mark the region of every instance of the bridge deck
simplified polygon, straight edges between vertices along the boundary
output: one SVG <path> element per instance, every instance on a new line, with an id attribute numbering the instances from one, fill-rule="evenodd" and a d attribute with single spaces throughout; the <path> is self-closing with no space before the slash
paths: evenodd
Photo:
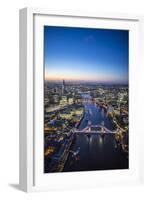
<path id="1" fill-rule="evenodd" d="M 118 130 L 113 130 L 115 131 L 110 130 L 104 126 L 102 125 L 89 125 L 91 126 L 87 126 L 83 129 L 81 130 L 77 130 L 79 129 L 75 130 L 76 133 L 82 133 L 89 134 L 87 133 L 94 134 L 116 134 Z M 92 130 L 94 129 L 100 129 L 98 130 Z"/>
<path id="2" fill-rule="evenodd" d="M 75 131 L 75 133 L 81 133 L 90 134 L 88 133 L 93 134 L 102 134 L 100 135 L 105 134 L 116 134 L 116 132 L 109 132 L 95 131 L 82 131 L 78 130 L 80 131 Z"/>

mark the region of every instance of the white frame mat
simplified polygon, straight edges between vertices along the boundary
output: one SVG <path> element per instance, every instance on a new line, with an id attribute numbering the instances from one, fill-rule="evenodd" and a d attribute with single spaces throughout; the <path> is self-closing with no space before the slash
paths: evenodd
<path id="1" fill-rule="evenodd" d="M 50 11 L 46 9 L 41 9 L 25 8 L 20 10 L 20 189 L 27 192 L 52 190 L 61 189 L 65 189 L 88 188 L 92 187 L 105 186 L 133 184 L 139 184 L 143 182 L 143 128 L 141 125 L 141 104 L 141 100 L 138 95 L 142 85 L 141 83 L 143 68 L 143 20 L 142 16 L 136 15 L 103 13 L 95 13 L 76 11 Z M 129 142 L 130 149 L 129 152 L 129 170 L 110 170 L 104 171 L 56 173 L 43 174 L 43 83 L 43 25 L 61 26 L 107 28 L 129 30 L 129 117 Z"/>

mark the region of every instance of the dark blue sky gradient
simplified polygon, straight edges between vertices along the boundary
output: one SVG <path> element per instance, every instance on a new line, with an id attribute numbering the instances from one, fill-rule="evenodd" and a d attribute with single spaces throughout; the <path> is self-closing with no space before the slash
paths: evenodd
<path id="1" fill-rule="evenodd" d="M 44 53 L 45 71 L 45 75 L 46 79 L 60 79 L 96 81 L 102 83 L 128 83 L 128 31 L 124 30 L 97 29 L 87 28 L 78 28 L 62 27 L 44 26 Z"/>

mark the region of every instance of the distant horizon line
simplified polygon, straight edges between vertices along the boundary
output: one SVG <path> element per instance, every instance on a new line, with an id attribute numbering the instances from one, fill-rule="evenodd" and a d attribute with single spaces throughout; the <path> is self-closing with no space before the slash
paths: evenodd
<path id="1" fill-rule="evenodd" d="M 63 80 L 67 82 L 82 83 L 90 83 L 105 84 L 119 84 L 128 85 L 128 82 L 124 82 L 110 81 L 105 81 L 101 82 L 103 81 L 89 80 L 68 80 L 63 78 L 63 79 L 58 80 L 60 79 L 57 80 L 57 79 L 52 80 L 54 79 L 46 79 L 43 81 L 48 82 L 57 82 L 55 83 L 59 82 L 63 82 Z"/>

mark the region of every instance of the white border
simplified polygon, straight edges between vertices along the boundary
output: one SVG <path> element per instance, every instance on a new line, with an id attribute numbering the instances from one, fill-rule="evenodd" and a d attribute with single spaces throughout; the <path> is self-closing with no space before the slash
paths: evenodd
<path id="1" fill-rule="evenodd" d="M 140 126 L 141 124 L 138 113 L 139 113 L 140 100 L 137 94 L 141 86 L 138 82 L 139 78 L 141 78 L 141 72 L 142 44 L 140 40 L 142 36 L 142 24 L 141 26 L 142 18 L 139 16 L 120 15 L 110 14 L 99 14 L 75 12 L 57 12 L 35 9 L 24 9 L 21 11 L 20 36 L 21 41 L 25 39 L 28 40 L 19 46 L 25 45 L 20 54 L 21 68 L 20 73 L 20 85 L 26 84 L 24 96 L 24 103 L 21 96 L 20 101 L 21 102 L 20 107 L 22 116 L 20 122 L 20 177 L 20 185 L 23 190 L 28 191 L 75 188 L 83 187 L 87 188 L 96 186 L 109 185 L 116 185 L 124 183 L 132 184 L 141 182 L 143 178 L 143 166 L 142 137 L 143 131 Z M 130 48 L 129 65 L 130 101 L 130 170 L 118 170 L 68 173 L 43 174 L 43 119 L 43 38 L 43 25 L 51 25 L 81 27 L 89 27 L 121 29 L 125 29 L 129 30 L 130 39 L 129 44 Z M 22 80 L 22 72 L 26 72 L 26 77 Z M 22 109 L 23 105 L 27 105 L 25 109 Z M 35 56 L 33 56 L 33 48 L 34 50 Z M 33 94 L 34 96 L 34 104 L 33 101 Z M 34 119 L 33 116 L 33 109 L 34 111 Z M 23 123 L 25 119 L 26 124 Z M 25 169 L 22 168 L 26 165 Z M 33 144 L 35 149 L 33 150 Z"/>

